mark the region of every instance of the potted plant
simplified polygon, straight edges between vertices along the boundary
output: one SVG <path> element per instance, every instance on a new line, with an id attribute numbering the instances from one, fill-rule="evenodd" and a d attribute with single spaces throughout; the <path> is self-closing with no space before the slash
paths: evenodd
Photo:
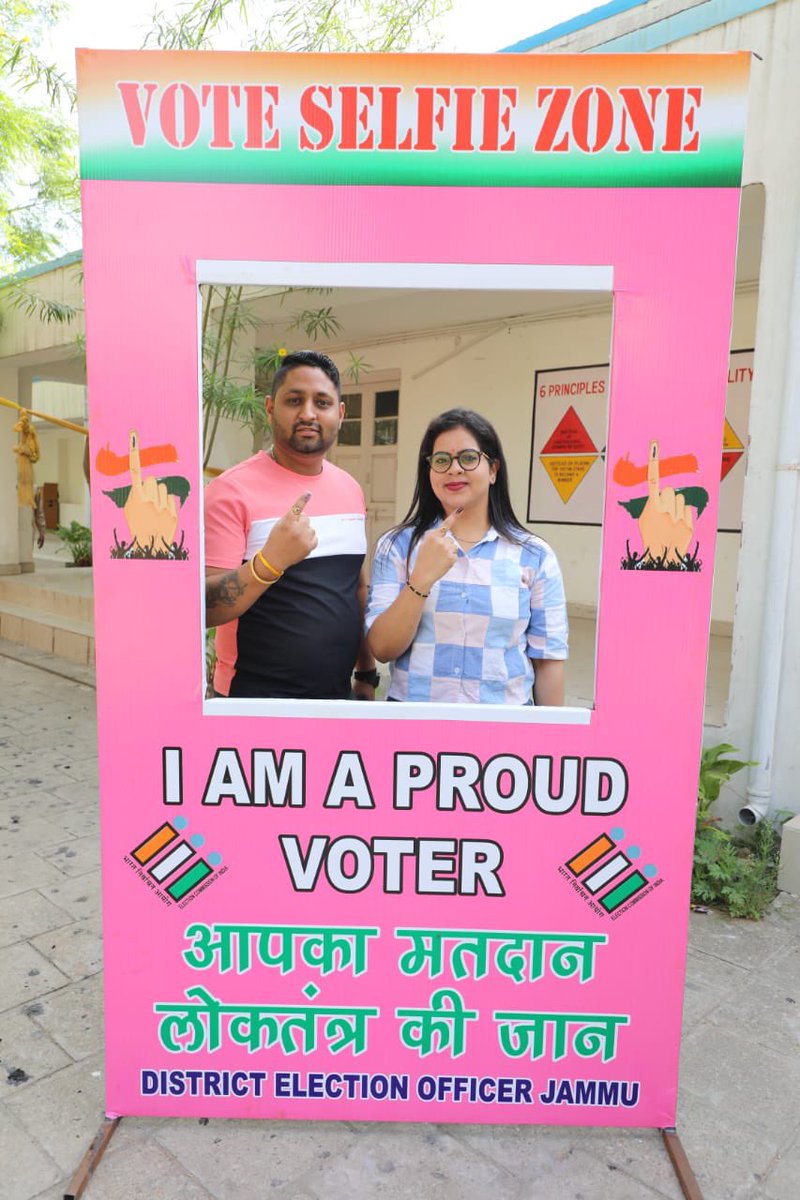
<path id="1" fill-rule="evenodd" d="M 92 567 L 92 551 L 91 530 L 73 519 L 68 527 L 58 525 L 57 534 L 69 550 L 73 561 L 66 565 L 70 567 Z"/>

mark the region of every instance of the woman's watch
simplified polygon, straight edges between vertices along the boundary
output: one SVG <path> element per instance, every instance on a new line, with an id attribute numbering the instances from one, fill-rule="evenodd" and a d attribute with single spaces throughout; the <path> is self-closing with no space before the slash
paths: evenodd
<path id="1" fill-rule="evenodd" d="M 366 683 L 374 688 L 378 687 L 380 680 L 380 675 L 377 668 L 373 668 L 369 670 L 354 670 L 353 677 L 357 682 Z"/>

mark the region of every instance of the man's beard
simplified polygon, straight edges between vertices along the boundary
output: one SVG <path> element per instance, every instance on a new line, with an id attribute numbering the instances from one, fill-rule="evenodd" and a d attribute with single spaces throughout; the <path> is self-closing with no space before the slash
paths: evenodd
<path id="1" fill-rule="evenodd" d="M 334 444 L 335 438 L 333 437 L 326 441 L 323 431 L 319 427 L 303 426 L 302 430 L 312 430 L 316 435 L 313 439 L 308 437 L 300 437 L 298 428 L 293 430 L 288 440 L 289 444 L 294 451 L 300 454 L 317 454 L 321 451 L 325 452 Z"/>

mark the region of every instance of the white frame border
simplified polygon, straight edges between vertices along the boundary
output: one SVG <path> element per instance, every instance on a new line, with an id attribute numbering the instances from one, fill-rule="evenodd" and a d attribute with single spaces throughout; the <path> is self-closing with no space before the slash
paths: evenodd
<path id="1" fill-rule="evenodd" d="M 376 288 L 424 288 L 432 290 L 496 290 L 613 292 L 613 266 L 597 265 L 475 264 L 456 263 L 270 262 L 250 260 L 196 260 L 198 340 L 198 381 L 202 380 L 202 354 L 200 284 L 263 286 L 306 286 Z M 450 704 L 407 702 L 400 704 L 384 701 L 369 703 L 341 700 L 247 699 L 203 698 L 203 716 L 300 718 L 356 720 L 431 720 L 512 724 L 589 725 L 594 711 L 589 708 Z M 205 677 L 205 565 L 202 508 L 201 504 L 199 552 L 200 578 L 201 660 Z M 203 446 L 199 444 L 199 478 L 203 478 Z M 198 402 L 202 418 L 202 395 L 198 386 Z"/>
<path id="2" fill-rule="evenodd" d="M 244 260 L 196 260 L 196 284 L 275 286 L 307 286 L 375 288 L 422 288 L 434 290 L 460 290 L 591 291 L 610 293 L 613 289 L 613 267 L 602 265 L 565 265 L 377 262 L 271 262 Z"/>

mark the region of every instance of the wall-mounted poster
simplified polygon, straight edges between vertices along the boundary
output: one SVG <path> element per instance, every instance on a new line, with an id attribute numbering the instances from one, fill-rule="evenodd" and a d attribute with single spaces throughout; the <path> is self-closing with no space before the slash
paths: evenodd
<path id="1" fill-rule="evenodd" d="M 528 521 L 540 523 L 594 525 L 602 525 L 609 364 L 536 371 L 533 416 L 532 453 L 528 508 Z"/>
<path id="2" fill-rule="evenodd" d="M 740 532 L 747 448 L 750 398 L 752 385 L 754 352 L 749 349 L 731 352 L 727 379 L 726 400 L 718 515 L 718 531 L 723 532 Z"/>
<path id="3" fill-rule="evenodd" d="M 596 526 L 602 525 L 609 376 L 608 363 L 537 371 L 535 376 L 528 522 Z M 740 532 L 751 384 L 753 373 L 753 350 L 739 350 L 730 353 L 721 454 L 721 470 L 717 527 L 719 532 Z M 697 470 L 696 459 L 688 454 L 675 456 L 675 466 L 688 467 L 673 483 L 691 486 Z M 625 486 L 625 462 L 615 467 L 614 479 Z M 661 463 L 661 475 L 669 474 L 669 464 Z"/>

